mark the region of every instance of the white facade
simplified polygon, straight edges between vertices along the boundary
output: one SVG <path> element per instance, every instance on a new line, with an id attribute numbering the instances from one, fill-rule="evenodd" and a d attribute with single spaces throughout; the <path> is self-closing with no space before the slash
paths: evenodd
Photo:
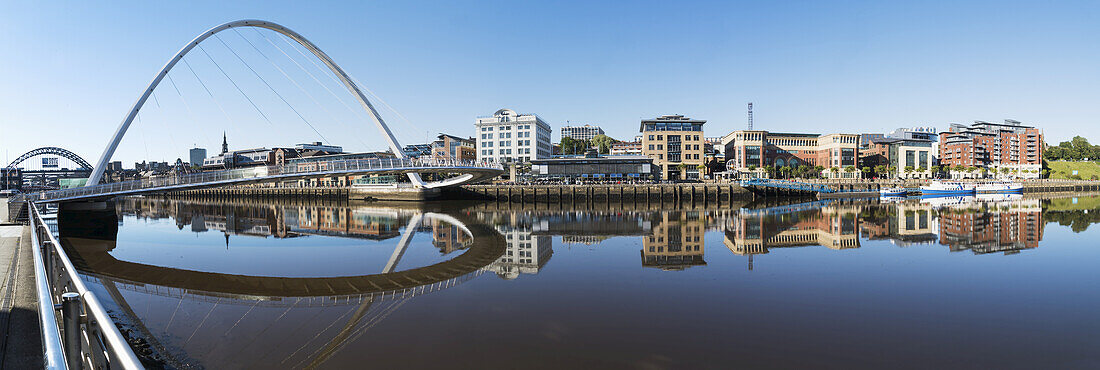
<path id="1" fill-rule="evenodd" d="M 604 134 L 604 130 L 598 126 L 586 124 L 582 126 L 567 126 L 561 127 L 561 138 L 569 137 L 575 140 L 591 140 L 596 136 Z"/>
<path id="2" fill-rule="evenodd" d="M 553 254 L 551 236 L 545 235 L 534 235 L 529 227 L 515 228 L 508 226 L 500 226 L 496 229 L 504 236 L 507 242 L 507 248 L 504 254 L 488 266 L 488 270 L 496 272 L 499 277 L 508 280 L 514 279 L 521 274 L 537 274 Z"/>
<path id="3" fill-rule="evenodd" d="M 477 133 L 476 147 L 478 159 L 492 160 L 500 162 L 508 162 L 523 163 L 535 159 L 550 158 L 552 150 L 550 140 L 551 133 L 549 125 L 536 115 L 532 114 L 518 114 L 514 111 L 509 109 L 500 109 L 491 116 L 477 118 L 475 125 Z"/>

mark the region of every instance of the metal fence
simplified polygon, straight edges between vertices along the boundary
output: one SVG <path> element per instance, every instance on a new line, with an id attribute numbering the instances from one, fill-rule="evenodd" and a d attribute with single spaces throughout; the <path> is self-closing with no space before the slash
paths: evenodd
<path id="1" fill-rule="evenodd" d="M 261 166 L 238 169 L 197 173 L 100 184 L 75 188 L 24 194 L 11 199 L 14 201 L 32 201 L 55 200 L 96 195 L 106 195 L 158 188 L 186 187 L 195 185 L 229 183 L 252 179 L 303 176 L 319 176 L 349 172 L 397 170 L 408 170 L 440 168 L 490 168 L 502 170 L 500 163 L 481 161 L 464 161 L 448 159 L 409 159 L 388 158 L 384 159 L 368 159 L 315 161 L 272 166 Z"/>
<path id="2" fill-rule="evenodd" d="M 49 369 L 144 369 L 142 365 L 95 294 L 87 289 L 65 252 L 33 203 L 28 205 L 28 217 L 32 230 L 31 234 L 40 323 L 44 354 L 44 368 Z"/>

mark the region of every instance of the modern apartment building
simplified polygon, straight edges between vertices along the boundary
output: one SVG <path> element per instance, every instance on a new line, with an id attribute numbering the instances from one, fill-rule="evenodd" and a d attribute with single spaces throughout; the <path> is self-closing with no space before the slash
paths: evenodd
<path id="1" fill-rule="evenodd" d="M 811 166 L 820 166 L 830 170 L 824 171 L 823 175 L 834 178 L 856 178 L 860 176 L 858 171 L 846 171 L 845 168 L 857 165 L 860 135 L 852 134 L 828 134 L 824 135 L 801 133 L 771 133 L 767 131 L 751 130 L 739 130 L 726 135 L 722 140 L 727 168 L 742 173 L 756 172 L 758 176 L 764 172 L 760 168 L 766 166 L 784 167 Z"/>
<path id="2" fill-rule="evenodd" d="M 661 179 L 670 180 L 697 180 L 702 178 L 699 167 L 706 160 L 703 152 L 704 140 L 703 126 L 706 120 L 696 120 L 680 115 L 665 115 L 652 119 L 642 120 L 640 124 L 642 154 L 653 159 L 654 165 L 658 167 Z"/>
<path id="3" fill-rule="evenodd" d="M 551 157 L 550 126 L 535 114 L 519 114 L 510 109 L 500 109 L 491 116 L 480 117 L 476 119 L 475 125 L 478 135 L 476 139 L 476 154 L 479 158 L 501 162 L 527 163 L 532 159 L 547 158 Z"/>
<path id="4" fill-rule="evenodd" d="M 604 130 L 598 126 L 586 124 L 582 126 L 567 126 L 561 127 L 561 138 L 569 137 L 575 140 L 592 140 L 595 136 L 604 134 Z"/>
<path id="5" fill-rule="evenodd" d="M 477 141 L 472 138 L 463 138 L 451 135 L 443 134 L 439 134 L 436 141 L 432 142 L 432 159 L 453 159 L 467 161 L 477 160 L 475 145 Z"/>
<path id="6" fill-rule="evenodd" d="M 950 167 L 960 166 L 985 168 L 999 174 L 1025 178 L 1038 178 L 1040 174 L 1043 150 L 1043 135 L 1039 130 L 1031 126 L 1025 126 L 1014 120 L 1005 120 L 1003 124 L 978 121 L 971 125 L 952 124 L 948 131 L 940 133 L 939 153 L 941 166 Z M 969 175 L 967 173 L 952 173 L 953 177 Z M 1001 169 L 1006 169 L 1009 173 L 1004 173 Z"/>

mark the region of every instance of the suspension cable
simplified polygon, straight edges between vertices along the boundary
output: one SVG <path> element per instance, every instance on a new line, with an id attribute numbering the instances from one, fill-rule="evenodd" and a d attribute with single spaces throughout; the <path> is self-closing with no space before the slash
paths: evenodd
<path id="1" fill-rule="evenodd" d="M 259 79 L 297 115 L 302 119 L 304 123 L 312 129 L 320 138 L 326 142 L 332 143 L 326 138 L 300 113 L 259 74 L 242 58 L 220 38 L 220 36 L 215 34 L 214 37 L 220 42 L 250 70 Z"/>
<path id="2" fill-rule="evenodd" d="M 381 103 L 386 108 L 395 114 L 407 124 L 413 126 L 414 129 L 418 130 L 422 129 L 403 115 L 383 100 L 383 99 L 368 88 L 357 79 L 349 73 L 345 71 L 350 80 L 361 90 L 365 91 L 372 99 Z M 300 49 L 292 44 L 284 38 L 283 41 L 293 49 L 312 63 L 317 68 L 323 72 L 327 70 L 323 68 L 312 58 L 307 57 Z M 330 78 L 339 84 L 343 84 L 340 80 L 336 78 L 335 73 L 324 73 Z"/>
<path id="3" fill-rule="evenodd" d="M 268 124 L 274 126 L 271 120 L 258 107 L 243 91 L 212 57 L 205 50 L 200 43 L 198 47 L 219 70 L 231 83 L 245 98 L 257 111 L 265 120 Z"/>
<path id="4" fill-rule="evenodd" d="M 268 42 L 275 46 L 304 71 L 312 77 L 319 84 L 327 90 L 350 110 L 356 113 L 356 115 L 368 120 L 370 118 L 365 115 L 364 109 L 354 109 L 349 105 L 326 85 L 323 83 L 309 71 L 295 60 L 278 46 L 268 40 Z M 309 57 L 299 49 L 284 38 L 279 38 L 292 49 L 296 51 L 300 55 L 307 60 L 323 74 L 339 85 L 344 84 L 329 70 L 325 69 L 318 65 L 314 58 Z"/>
<path id="5" fill-rule="evenodd" d="M 180 90 L 174 81 L 170 73 L 165 75 L 174 89 L 177 93 L 184 105 L 189 115 L 193 122 L 197 122 L 197 117 L 194 112 L 187 100 L 182 94 Z M 201 131 L 205 139 L 209 139 L 206 130 L 198 130 Z"/>
<path id="6" fill-rule="evenodd" d="M 256 51 L 294 85 L 307 96 L 319 107 L 329 115 L 333 120 L 353 133 L 356 131 L 349 126 L 349 125 L 336 117 L 328 108 L 323 105 L 309 92 L 295 80 L 282 68 L 278 65 L 235 28 L 232 30 Z M 360 138 L 357 134 L 356 138 L 366 149 L 367 145 Z"/>
<path id="7" fill-rule="evenodd" d="M 223 114 L 227 120 L 227 124 L 232 125 L 232 120 L 227 113 L 224 108 L 217 99 L 213 96 L 211 91 L 193 69 L 189 64 L 185 58 L 181 59 L 184 63 L 186 67 L 190 70 L 197 80 L 207 93 L 211 99 Z"/>

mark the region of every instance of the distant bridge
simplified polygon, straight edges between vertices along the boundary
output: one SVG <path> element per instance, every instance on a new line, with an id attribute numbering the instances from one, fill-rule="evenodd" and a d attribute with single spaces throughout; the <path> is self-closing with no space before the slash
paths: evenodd
<path id="1" fill-rule="evenodd" d="M 93 170 L 92 166 L 80 156 L 66 149 L 58 147 L 40 147 L 24 153 L 0 170 L 7 176 L 12 176 L 16 174 L 21 177 L 23 190 L 33 190 L 54 189 L 58 187 L 58 179 L 65 178 L 86 178 Z M 19 167 L 30 159 L 41 156 L 50 156 L 50 155 L 64 158 L 76 164 L 76 168 L 61 167 L 53 168 L 44 166 L 36 169 Z"/>

